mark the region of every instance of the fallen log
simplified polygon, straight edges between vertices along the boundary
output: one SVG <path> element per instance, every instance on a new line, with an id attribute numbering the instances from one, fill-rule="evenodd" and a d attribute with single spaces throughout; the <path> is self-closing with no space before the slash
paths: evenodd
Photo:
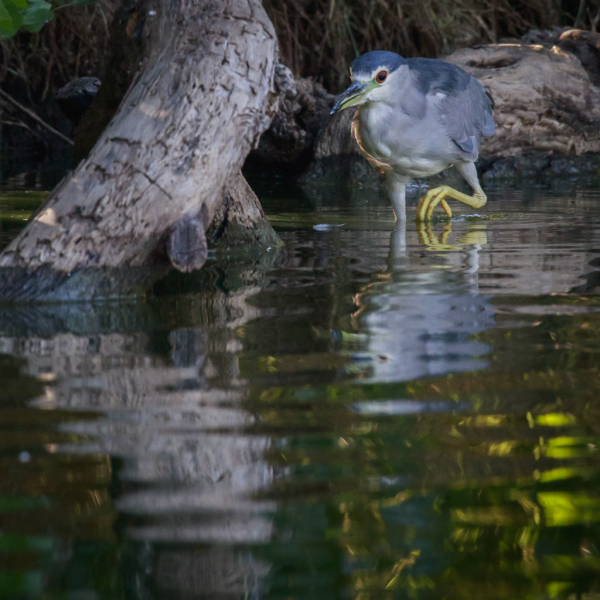
<path id="1" fill-rule="evenodd" d="M 84 273 L 87 285 L 82 286 L 81 297 L 94 296 L 93 272 L 102 273 L 111 280 L 109 295 L 122 295 L 135 285 L 130 276 L 120 278 L 115 270 L 144 273 L 167 255 L 168 235 L 201 214 L 207 227 L 225 197 L 226 186 L 238 176 L 245 158 L 271 120 L 277 95 L 274 85 L 278 51 L 275 32 L 259 0 L 142 0 L 135 2 L 125 1 L 124 36 L 139 43 L 143 59 L 139 72 L 129 71 L 126 78 L 133 80 L 116 113 L 84 161 L 55 189 L 22 233 L 0 254 L 0 299 L 24 297 L 37 298 L 36 287 L 41 281 L 54 299 L 62 297 L 54 288 L 72 276 Z M 104 84 L 82 122 L 93 118 L 94 105 L 103 98 Z M 71 285 L 69 298 L 80 297 Z M 105 280 L 98 290 L 107 289 Z M 202 265 L 199 257 L 193 266 Z"/>

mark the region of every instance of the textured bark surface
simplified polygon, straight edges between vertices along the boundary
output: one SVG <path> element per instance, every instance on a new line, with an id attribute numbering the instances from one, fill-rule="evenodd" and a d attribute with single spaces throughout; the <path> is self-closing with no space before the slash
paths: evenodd
<path id="1" fill-rule="evenodd" d="M 54 191 L 42 209 L 24 231 L 0 256 L 0 266 L 33 269 L 46 265 L 63 272 L 92 267 L 138 267 L 148 264 L 158 244 L 175 222 L 188 215 L 193 217 L 205 210 L 210 221 L 222 200 L 225 185 L 240 169 L 246 156 L 258 137 L 269 125 L 275 96 L 273 84 L 277 54 L 275 34 L 259 0 L 166 0 L 150 2 L 143 7 L 146 12 L 146 61 L 136 82 L 123 101 L 119 110 L 85 161 Z"/>
<path id="2" fill-rule="evenodd" d="M 206 226 L 207 214 L 206 210 L 201 210 L 196 217 L 186 216 L 176 222 L 171 232 L 169 233 L 167 243 L 167 253 L 172 265 L 182 272 L 190 272 L 201 268 L 204 264 L 206 260 L 208 252 L 207 242 L 205 234 Z"/>
<path id="3" fill-rule="evenodd" d="M 238 248 L 279 246 L 281 242 L 269 223 L 257 197 L 243 176 L 239 173 L 226 187 L 223 201 L 216 211 L 211 228 L 208 234 L 209 240 L 219 248 L 234 249 Z"/>

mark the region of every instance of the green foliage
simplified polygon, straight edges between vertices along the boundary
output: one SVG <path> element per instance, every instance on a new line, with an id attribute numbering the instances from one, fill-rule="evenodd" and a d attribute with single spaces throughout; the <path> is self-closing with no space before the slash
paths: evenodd
<path id="1" fill-rule="evenodd" d="M 34 33 L 39 32 L 45 23 L 53 19 L 56 11 L 57 10 L 66 6 L 77 5 L 88 5 L 93 3 L 97 0 L 74 0 L 67 4 L 50 3 L 43 0 L 0 0 L 0 38 L 8 38 L 12 37 L 21 29 Z"/>

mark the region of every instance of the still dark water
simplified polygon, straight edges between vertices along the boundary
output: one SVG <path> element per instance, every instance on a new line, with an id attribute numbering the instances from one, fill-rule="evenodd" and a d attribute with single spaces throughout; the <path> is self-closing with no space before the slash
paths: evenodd
<path id="1" fill-rule="evenodd" d="M 213 259 L 206 276 L 171 277 L 157 285 L 151 297 L 137 302 L 4 307 L 0 312 L 0 598 L 61 600 L 164 599 L 503 599 L 600 598 L 600 236 L 600 191 L 569 181 L 560 188 L 491 188 L 484 218 L 464 218 L 417 229 L 410 212 L 406 231 L 394 231 L 389 203 L 372 191 L 344 188 L 314 191 L 306 197 L 273 189 L 260 198 L 286 246 L 255 263 L 227 267 Z M 43 195 L 14 187 L 0 198 L 3 243 L 13 236 Z"/>

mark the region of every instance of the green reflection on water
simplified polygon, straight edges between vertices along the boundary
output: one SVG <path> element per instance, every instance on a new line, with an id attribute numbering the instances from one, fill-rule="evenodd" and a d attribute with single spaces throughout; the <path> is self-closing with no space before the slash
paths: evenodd
<path id="1" fill-rule="evenodd" d="M 0 248 L 6 246 L 16 235 L 26 223 L 35 211 L 47 197 L 48 193 L 44 191 L 15 191 L 11 192 L 0 193 Z"/>

